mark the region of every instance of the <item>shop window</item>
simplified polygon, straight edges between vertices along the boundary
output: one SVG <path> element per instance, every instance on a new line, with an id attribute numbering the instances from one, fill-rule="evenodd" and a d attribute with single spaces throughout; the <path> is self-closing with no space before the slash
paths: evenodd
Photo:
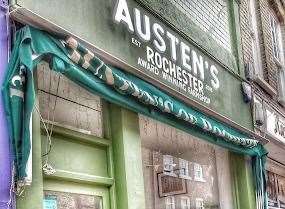
<path id="1" fill-rule="evenodd" d="M 101 98 L 89 92 L 76 84 L 62 75 L 50 70 L 48 62 L 42 62 L 38 64 L 37 78 L 38 82 L 39 108 L 42 117 L 46 123 L 50 123 L 87 134 L 103 137 L 103 128 L 102 111 Z"/>
<path id="2" fill-rule="evenodd" d="M 191 177 L 189 175 L 189 162 L 186 160 L 179 158 L 179 177 L 182 178 L 191 179 Z"/>
<path id="3" fill-rule="evenodd" d="M 196 209 L 204 209 L 204 202 L 202 198 L 196 198 Z"/>
<path id="4" fill-rule="evenodd" d="M 164 208 L 169 209 L 175 209 L 175 198 L 172 196 L 167 197 L 165 199 L 165 203 L 166 207 Z"/>
<path id="5" fill-rule="evenodd" d="M 230 35 L 229 22 L 228 5 L 227 0 L 210 0 L 206 1 L 194 0 L 170 0 L 171 3 L 182 12 L 202 30 L 210 35 L 218 44 L 222 46 L 229 51 L 231 51 L 231 42 Z"/>
<path id="6" fill-rule="evenodd" d="M 285 177 L 278 175 L 277 177 L 278 193 L 278 199 L 280 208 L 284 209 L 285 207 Z"/>
<path id="7" fill-rule="evenodd" d="M 196 206 L 196 199 L 203 199 L 202 203 L 199 203 L 199 208 L 203 208 L 228 209 L 233 209 L 233 203 L 230 172 L 228 151 L 220 147 L 218 147 L 177 129 L 156 121 L 144 116 L 140 115 L 139 119 L 141 143 L 143 175 L 144 179 L 145 203 L 147 209 L 155 208 L 158 209 L 173 208 L 174 206 L 179 209 L 194 209 Z"/>
<path id="8" fill-rule="evenodd" d="M 194 163 L 194 180 L 197 181 L 205 182 L 204 178 L 203 177 L 203 169 L 201 165 L 197 163 Z"/>
<path id="9" fill-rule="evenodd" d="M 274 10 L 273 9 L 271 10 L 270 19 L 271 36 L 272 40 L 272 51 L 274 59 L 278 67 L 278 75 L 277 73 L 278 81 L 278 100 L 281 105 L 285 106 L 285 77 L 284 48 L 283 44 L 282 29 L 284 33 L 284 25 L 281 25 L 281 23 L 277 17 L 277 16 Z"/>
<path id="10" fill-rule="evenodd" d="M 181 197 L 181 209 L 190 209 L 190 198 L 185 196 Z"/>
<path id="11" fill-rule="evenodd" d="M 282 176 L 272 172 L 268 171 L 267 174 L 267 184 L 268 200 L 268 204 L 270 209 L 273 208 L 280 208 L 284 209 L 285 207 L 285 177 Z"/>

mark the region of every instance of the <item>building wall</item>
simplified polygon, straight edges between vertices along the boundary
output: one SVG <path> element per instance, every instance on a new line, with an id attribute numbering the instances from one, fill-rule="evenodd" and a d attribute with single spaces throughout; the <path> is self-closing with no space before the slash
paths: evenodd
<path id="1" fill-rule="evenodd" d="M 264 76 L 264 81 L 274 90 L 271 92 L 267 91 L 265 85 L 260 84 L 254 79 L 250 81 L 253 89 L 253 95 L 256 95 L 262 99 L 283 116 L 285 115 L 285 110 L 283 106 L 278 102 L 279 91 L 278 86 L 278 78 L 280 67 L 275 61 L 273 55 L 272 42 L 272 38 L 270 26 L 270 9 L 274 10 L 278 16 L 282 24 L 284 18 L 281 12 L 284 11 L 284 5 L 283 8 L 280 1 L 259 0 L 261 1 L 255 1 L 256 9 L 257 21 L 257 25 L 260 43 L 259 47 L 260 47 L 262 63 L 262 69 Z M 252 26 L 250 20 L 249 4 L 247 0 L 242 0 L 240 6 L 240 21 L 242 46 L 243 50 L 243 54 L 244 64 L 249 63 L 253 64 L 252 43 Z M 284 30 L 283 24 L 281 26 L 281 30 Z"/>
<path id="2" fill-rule="evenodd" d="M 257 20 L 257 25 L 260 43 L 261 56 L 262 60 L 262 69 L 264 73 L 264 80 L 275 90 L 275 94 L 267 96 L 271 97 L 276 103 L 278 92 L 278 66 L 274 60 L 273 53 L 272 42 L 272 38 L 270 26 L 270 11 L 271 7 L 278 15 L 280 10 L 285 10 L 281 6 L 279 0 L 277 6 L 273 2 L 275 1 L 263 0 L 255 1 Z M 245 63 L 252 62 L 252 46 L 251 41 L 252 37 L 251 34 L 252 30 L 252 26 L 250 22 L 250 18 L 249 5 L 247 0 L 242 0 L 240 6 L 240 18 L 241 36 L 243 51 L 243 57 Z M 264 89 L 260 89 L 258 85 L 254 85 L 257 91 L 262 93 L 260 94 L 268 94 Z M 283 16 L 279 16 L 281 22 L 283 22 Z"/>
<path id="3" fill-rule="evenodd" d="M 283 48 L 284 48 L 285 39 L 284 32 L 284 13 L 285 9 L 283 1 L 275 0 L 258 0 L 260 1 L 255 1 L 258 36 L 260 43 L 259 47 L 261 52 L 262 68 L 264 82 L 260 82 L 254 78 L 250 81 L 253 91 L 252 95 L 260 101 L 263 106 L 261 111 L 265 114 L 265 104 L 269 107 L 280 117 L 284 117 L 285 113 L 285 108 L 277 101 L 280 94 L 279 83 L 279 72 L 284 66 L 280 66 L 275 60 L 273 53 L 272 36 L 270 22 L 270 12 L 274 11 L 281 24 L 281 29 Z M 255 124 L 255 131 L 261 135 L 266 137 L 269 142 L 266 146 L 268 150 L 267 170 L 275 174 L 284 175 L 285 169 L 285 144 L 267 133 L 266 115 L 264 114 L 263 118 L 264 124 L 261 126 Z M 249 5 L 249 1 L 245 0 L 242 0 L 240 6 L 241 37 L 242 43 L 244 63 L 253 63 L 252 42 L 252 29 Z M 252 107 L 253 115 L 256 119 L 256 115 L 257 108 L 253 99 Z M 272 196 L 272 184 L 269 180 L 268 187 L 270 199 Z M 281 181 L 275 185 L 280 186 L 281 189 Z M 272 90 L 268 90 L 268 85 L 269 87 Z"/>

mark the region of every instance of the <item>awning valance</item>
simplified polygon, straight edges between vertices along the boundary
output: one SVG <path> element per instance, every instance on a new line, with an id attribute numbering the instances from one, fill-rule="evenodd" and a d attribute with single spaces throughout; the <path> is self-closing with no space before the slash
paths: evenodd
<path id="1" fill-rule="evenodd" d="M 30 133 L 31 116 L 34 105 L 35 96 L 34 81 L 34 72 L 38 63 L 42 60 L 48 58 L 52 70 L 61 73 L 79 85 L 93 93 L 98 95 L 111 102 L 145 115 L 183 130 L 198 137 L 228 149 L 234 152 L 252 156 L 256 159 L 256 176 L 258 181 L 263 181 L 264 167 L 264 157 L 266 152 L 262 145 L 256 140 L 222 122 L 218 121 L 172 97 L 150 84 L 135 76 L 114 67 L 107 65 L 73 38 L 69 37 L 65 40 L 59 39 L 45 32 L 27 26 L 17 32 L 14 48 L 8 68 L 6 78 L 3 89 L 7 117 L 10 125 L 11 141 L 13 145 L 15 156 L 14 160 L 17 172 L 17 179 L 22 180 L 27 177 L 26 166 L 30 151 L 31 134 Z"/>

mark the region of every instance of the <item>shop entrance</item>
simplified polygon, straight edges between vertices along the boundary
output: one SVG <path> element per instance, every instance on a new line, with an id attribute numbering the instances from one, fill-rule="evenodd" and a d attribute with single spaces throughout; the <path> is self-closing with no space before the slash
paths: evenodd
<path id="1" fill-rule="evenodd" d="M 40 63 L 38 71 L 38 103 L 35 108 L 40 112 L 39 116 L 41 127 L 41 147 L 42 159 L 43 181 L 43 209 L 111 209 L 114 198 L 112 194 L 114 183 L 112 165 L 111 139 L 107 139 L 103 133 L 103 121 L 101 103 L 101 99 L 89 93 L 71 81 L 51 71 L 47 63 Z"/>

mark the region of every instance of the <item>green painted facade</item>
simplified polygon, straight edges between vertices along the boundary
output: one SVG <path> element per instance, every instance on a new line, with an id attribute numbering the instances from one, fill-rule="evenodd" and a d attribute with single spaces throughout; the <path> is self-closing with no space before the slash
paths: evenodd
<path id="1" fill-rule="evenodd" d="M 141 142 L 139 130 L 138 115 L 121 107 L 104 103 L 104 112 L 107 113 L 104 118 L 104 124 L 109 124 L 106 128 L 110 130 L 104 133 L 109 135 L 108 139 L 103 138 L 99 138 L 56 126 L 54 128 L 52 140 L 53 147 L 49 157 L 49 163 L 56 169 L 56 173 L 48 176 L 42 173 L 42 159 L 41 154 L 43 154 L 46 141 L 45 133 L 40 125 L 40 120 L 37 112 L 33 112 L 33 184 L 25 189 L 23 196 L 17 198 L 17 209 L 37 209 L 42 208 L 44 191 L 55 191 L 77 193 L 98 196 L 102 198 L 104 209 L 145 209 L 145 196 L 141 154 Z M 246 208 L 251 209 L 255 209 L 255 199 L 251 166 L 246 157 L 231 153 L 230 157 L 231 161 L 231 169 L 234 203 L 236 209 L 241 209 Z"/>
<path id="2" fill-rule="evenodd" d="M 205 107 L 224 116 L 250 130 L 253 130 L 253 125 L 250 107 L 251 106 L 243 102 L 241 90 L 241 83 L 244 79 L 243 64 L 240 54 L 241 53 L 239 32 L 238 25 L 238 3 L 234 0 L 228 2 L 230 13 L 230 29 L 232 36 L 233 53 L 229 52 L 217 44 L 210 38 L 208 34 L 202 31 L 179 11 L 172 6 L 168 0 L 162 2 L 155 0 L 150 1 L 142 0 L 129 0 L 128 3 L 131 11 L 135 6 L 149 15 L 152 22 L 156 21 L 175 34 L 178 34 L 179 39 L 184 41 L 194 48 L 203 52 L 210 63 L 215 63 L 219 69 L 220 88 L 216 92 L 212 93 L 206 91 L 205 95 L 211 99 L 211 103 L 207 104 L 200 101 L 191 95 L 175 88 L 165 81 L 157 76 L 150 74 L 146 71 L 138 68 L 137 57 L 142 54 L 145 55 L 143 48 L 136 48 L 131 42 L 131 38 L 136 36 L 129 33 L 125 26 L 114 24 L 113 16 L 116 0 L 100 0 L 96 1 L 90 0 L 78 3 L 76 0 L 64 0 L 60 1 L 54 0 L 43 1 L 27 0 L 16 0 L 17 5 L 32 11 L 99 48 L 112 56 L 117 58 L 128 65 L 130 73 L 143 74 L 148 81 L 172 93 L 179 92 L 181 98 L 186 95 L 193 102 L 201 103 Z M 84 10 L 84 15 L 75 15 Z M 75 16 L 75 18 L 69 18 Z"/>
<path id="3" fill-rule="evenodd" d="M 45 132 L 40 123 L 39 113 L 35 111 L 33 115 L 33 184 L 26 188 L 22 197 L 17 198 L 17 209 L 39 209 L 43 207 L 44 191 L 50 190 L 100 196 L 102 200 L 104 209 L 145 209 L 145 192 L 144 187 L 140 136 L 139 129 L 138 114 L 112 104 L 103 101 L 103 125 L 104 137 L 100 138 L 82 133 L 58 126 L 54 126 L 52 138 L 52 149 L 49 155 L 49 162 L 56 170 L 56 174 L 46 175 L 41 171 L 45 158 L 41 156 L 45 151 L 47 141 Z M 241 59 L 240 39 L 237 27 L 231 27 L 234 50 L 232 55 L 218 45 L 190 21 L 178 21 L 186 18 L 181 12 L 170 6 L 170 2 L 166 0 L 162 4 L 157 0 L 141 0 L 132 3 L 147 9 L 163 21 L 167 21 L 166 25 L 181 34 L 184 39 L 192 42 L 223 68 L 223 74 L 220 79 L 224 82 L 223 91 L 218 92 L 219 96 L 215 98 L 215 102 L 210 108 L 251 130 L 253 129 L 250 107 L 243 102 L 239 84 L 243 81 L 243 63 Z M 106 23 L 101 19 L 109 19 L 112 11 L 113 0 L 100 1 L 88 0 L 81 2 L 73 0 L 49 0 L 45 1 L 31 0 L 17 0 L 15 3 L 36 13 L 71 32 L 127 62 L 133 54 L 127 33 L 121 29 L 115 31 L 120 35 L 116 36 L 108 30 L 114 29 L 112 25 L 106 27 Z M 234 203 L 236 209 L 256 209 L 252 174 L 250 164 L 245 157 L 231 153 L 231 169 Z M 238 25 L 238 2 L 229 0 L 230 17 L 232 25 Z M 79 10 L 84 11 L 84 15 L 77 15 Z M 125 54 L 121 53 L 123 48 Z"/>

